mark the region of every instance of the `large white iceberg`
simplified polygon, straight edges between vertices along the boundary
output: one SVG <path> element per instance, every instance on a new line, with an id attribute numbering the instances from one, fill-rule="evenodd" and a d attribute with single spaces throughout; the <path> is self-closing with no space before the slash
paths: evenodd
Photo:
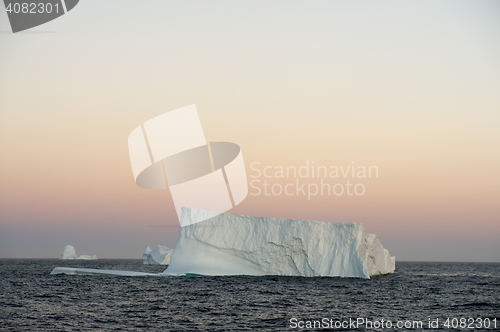
<path id="1" fill-rule="evenodd" d="M 223 213 L 198 223 L 190 224 L 190 220 L 199 220 L 199 214 L 206 215 L 206 211 L 183 207 L 181 224 L 188 225 L 180 228 L 179 237 L 170 260 L 170 265 L 164 273 L 168 275 L 184 275 L 188 274 L 211 275 L 271 275 L 312 277 L 317 276 L 331 276 L 369 278 L 376 275 L 393 273 L 395 269 L 395 257 L 391 257 L 387 250 L 383 248 L 376 235 L 364 233 L 364 225 L 360 223 L 339 223 L 247 216 L 236 214 Z"/>
<path id="2" fill-rule="evenodd" d="M 70 259 L 89 260 L 95 260 L 97 259 L 96 255 L 91 256 L 87 255 L 82 255 L 78 256 L 77 257 L 75 248 L 71 245 L 66 245 L 63 250 L 63 252 L 60 258 L 61 259 Z"/>
<path id="3" fill-rule="evenodd" d="M 158 245 L 154 250 L 151 250 L 149 245 L 146 250 L 143 254 L 143 264 L 156 265 L 170 265 L 170 258 L 173 252 L 173 250 L 165 246 Z"/>

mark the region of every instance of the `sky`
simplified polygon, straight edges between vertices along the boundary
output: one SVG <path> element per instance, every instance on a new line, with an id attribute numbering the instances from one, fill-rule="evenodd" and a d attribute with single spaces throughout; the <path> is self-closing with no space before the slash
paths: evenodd
<path id="1" fill-rule="evenodd" d="M 12 34 L 4 6 L 0 10 L 0 258 L 58 258 L 67 243 L 75 246 L 77 253 L 107 258 L 140 258 L 147 246 L 165 245 L 174 248 L 180 227 L 169 191 L 141 189 L 134 183 L 126 140 L 133 129 L 157 115 L 195 103 L 207 141 L 236 142 L 241 148 L 249 181 L 256 180 L 284 186 L 299 180 L 307 184 L 319 184 L 320 179 L 260 178 L 252 168 L 316 165 L 333 166 L 377 166 L 378 178 L 324 178 L 330 184 L 360 183 L 366 188 L 363 195 L 260 195 L 251 186 L 248 198 L 228 212 L 250 215 L 336 222 L 362 222 L 367 232 L 377 234 L 385 248 L 402 261 L 455 261 L 500 262 L 500 19 L 500 2 L 496 1 L 152 1 L 144 2 L 82 0 L 74 9 L 56 20 L 20 33 Z"/>

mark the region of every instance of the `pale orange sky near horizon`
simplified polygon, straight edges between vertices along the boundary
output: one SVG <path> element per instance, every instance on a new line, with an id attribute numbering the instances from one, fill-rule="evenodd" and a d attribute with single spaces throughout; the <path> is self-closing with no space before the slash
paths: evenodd
<path id="1" fill-rule="evenodd" d="M 195 103 L 208 141 L 230 141 L 240 145 L 249 176 L 251 162 L 260 162 L 264 166 L 303 166 L 308 160 L 325 166 L 377 165 L 380 178 L 365 180 L 366 194 L 361 197 L 300 197 L 251 195 L 230 212 L 253 215 L 324 221 L 364 222 L 367 231 L 377 234 L 386 248 L 401 260 L 500 261 L 500 129 L 500 3 L 493 1 L 351 2 L 307 1 L 238 3 L 227 1 L 150 2 L 157 10 L 128 3 L 85 0 L 63 17 L 33 29 L 36 33 L 0 33 L 0 257 L 59 257 L 65 244 L 75 245 L 78 254 L 95 254 L 102 258 L 140 258 L 145 248 L 163 244 L 173 248 L 178 232 L 178 223 L 169 191 L 145 190 L 134 185 L 126 138 L 135 127 L 159 114 Z M 0 9 L 0 31 L 10 30 L 4 8 Z M 271 180 L 285 184 L 287 180 Z"/>

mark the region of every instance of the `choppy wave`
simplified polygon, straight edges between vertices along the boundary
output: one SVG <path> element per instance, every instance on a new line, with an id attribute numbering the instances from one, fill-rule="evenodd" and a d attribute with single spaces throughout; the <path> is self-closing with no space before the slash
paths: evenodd
<path id="1" fill-rule="evenodd" d="M 480 318 L 500 318 L 500 264 L 478 263 L 441 263 L 397 262 L 396 274 L 374 278 L 370 280 L 320 277 L 314 278 L 290 277 L 243 277 L 148 278 L 93 275 L 49 275 L 55 266 L 115 270 L 136 271 L 154 274 L 163 272 L 165 266 L 142 265 L 142 260 L 63 261 L 53 260 L 3 259 L 0 263 L 0 331 L 93 331 L 97 330 L 144 331 L 221 331 L 236 330 L 259 331 L 290 331 L 290 318 L 306 321 L 325 318 L 339 320 L 362 317 L 375 320 L 419 320 L 427 322 L 429 318 L 445 319 L 449 317 Z"/>

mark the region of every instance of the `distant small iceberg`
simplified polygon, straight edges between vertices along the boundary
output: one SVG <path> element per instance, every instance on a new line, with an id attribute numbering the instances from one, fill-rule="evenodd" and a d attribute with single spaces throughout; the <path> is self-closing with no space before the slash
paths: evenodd
<path id="1" fill-rule="evenodd" d="M 80 260 L 97 260 L 97 256 L 95 255 L 91 256 L 87 255 L 82 255 L 78 256 L 77 257 L 75 248 L 71 245 L 66 245 L 63 250 L 63 252 L 60 258 L 60 259 L 65 260 L 71 260 L 75 259 Z"/>
<path id="2" fill-rule="evenodd" d="M 146 250 L 143 254 L 143 264 L 148 265 L 170 265 L 170 258 L 174 250 L 164 246 L 159 245 L 153 250 L 148 246 Z"/>

